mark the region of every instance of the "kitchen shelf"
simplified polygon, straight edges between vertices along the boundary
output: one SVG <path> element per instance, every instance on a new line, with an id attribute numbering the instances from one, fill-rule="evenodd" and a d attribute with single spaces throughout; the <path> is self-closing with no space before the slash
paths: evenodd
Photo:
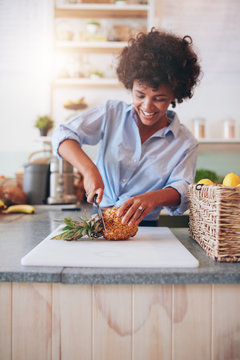
<path id="1" fill-rule="evenodd" d="M 127 42 L 105 41 L 57 41 L 56 44 L 56 50 L 69 51 L 76 51 L 83 50 L 87 52 L 88 50 L 92 52 L 93 50 L 98 52 L 103 52 L 104 50 L 107 52 L 113 52 L 121 50 L 123 47 L 127 45 Z"/>
<path id="2" fill-rule="evenodd" d="M 82 17 L 80 18 L 85 18 L 92 17 L 90 18 L 109 17 L 113 18 L 116 17 L 133 17 L 140 18 L 138 17 L 146 18 L 148 14 L 149 9 L 149 5 L 122 5 L 122 6 L 111 4 L 67 4 L 65 5 L 59 5 L 55 7 L 55 17 L 63 18 L 66 17 L 77 18 Z"/>
<path id="3" fill-rule="evenodd" d="M 102 78 L 94 80 L 87 78 L 80 79 L 76 78 L 68 78 L 64 79 L 56 79 L 53 84 L 56 86 L 92 86 L 90 87 L 96 86 L 105 87 L 103 86 L 112 87 L 123 87 L 123 85 L 117 80 L 119 79 L 109 78 Z"/>
<path id="4" fill-rule="evenodd" d="M 240 139 L 199 139 L 199 152 L 202 153 L 210 152 L 217 153 L 231 153 L 240 152 Z"/>
<path id="5" fill-rule="evenodd" d="M 52 81 L 51 88 L 51 112 L 54 118 L 58 103 L 58 97 L 65 93 L 65 98 L 69 97 L 68 92 L 71 87 L 70 91 L 76 92 L 83 87 L 90 98 L 92 97 L 91 88 L 97 94 L 104 90 L 103 97 L 107 97 L 107 89 L 109 89 L 109 95 L 113 92 L 119 92 L 119 89 L 125 91 L 124 87 L 112 73 L 113 67 L 110 56 L 114 59 L 121 51 L 127 45 L 127 41 L 109 41 L 105 39 L 110 38 L 114 40 L 122 39 L 126 39 L 125 35 L 116 36 L 114 26 L 128 26 L 134 33 L 138 28 L 140 32 L 144 28 L 150 29 L 152 26 L 152 21 L 154 17 L 154 4 L 155 0 L 149 0 L 147 4 L 129 4 L 121 5 L 106 3 L 86 3 L 68 4 L 62 0 L 54 0 L 55 4 L 53 13 L 55 21 L 55 27 L 54 54 L 56 62 L 55 73 L 63 78 L 58 77 Z M 87 19 L 103 19 L 103 24 L 106 28 L 103 32 L 99 31 L 99 36 L 87 31 Z M 98 70 L 109 76 L 113 76 L 113 78 L 101 78 L 94 80 L 88 77 L 92 70 Z M 81 67 L 77 67 L 78 61 L 87 64 L 85 71 L 76 70 L 74 66 L 81 69 Z M 82 78 L 74 78 L 75 74 L 86 76 Z M 72 77 L 64 77 L 64 73 L 69 75 Z M 110 72 L 105 71 L 105 68 L 110 70 Z M 108 31 L 113 31 L 109 35 Z M 104 35 L 106 31 L 108 35 Z M 102 100 L 102 96 L 98 98 Z"/>

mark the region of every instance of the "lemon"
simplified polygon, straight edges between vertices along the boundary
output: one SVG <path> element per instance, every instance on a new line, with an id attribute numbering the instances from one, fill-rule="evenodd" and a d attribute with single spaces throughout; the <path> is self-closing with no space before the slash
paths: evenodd
<path id="1" fill-rule="evenodd" d="M 214 183 L 209 179 L 205 178 L 207 179 L 203 179 L 199 180 L 197 184 L 211 185 L 215 185 L 215 183 Z"/>
<path id="2" fill-rule="evenodd" d="M 232 173 L 227 174 L 224 178 L 223 181 L 223 185 L 226 186 L 236 186 L 240 184 L 240 177 L 236 174 L 232 172 Z"/>

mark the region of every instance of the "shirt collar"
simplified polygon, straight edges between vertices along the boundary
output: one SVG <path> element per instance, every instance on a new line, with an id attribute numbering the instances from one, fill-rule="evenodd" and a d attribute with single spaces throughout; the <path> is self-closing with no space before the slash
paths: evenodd
<path id="1" fill-rule="evenodd" d="M 164 133 L 165 137 L 169 132 L 172 132 L 173 136 L 176 138 L 180 129 L 180 123 L 179 119 L 177 115 L 174 111 L 170 110 L 167 111 L 167 116 L 170 122 L 170 123 L 166 129 L 165 129 Z"/>
<path id="2" fill-rule="evenodd" d="M 177 137 L 180 127 L 180 122 L 178 117 L 176 113 L 172 110 L 168 110 L 167 113 L 167 117 L 170 123 L 169 124 L 167 127 L 159 130 L 153 136 L 164 137 L 169 133 L 171 132 L 175 138 Z M 131 112 L 132 117 L 136 123 L 137 125 L 138 117 L 136 111 L 133 105 L 129 105 L 128 111 L 132 111 Z"/>
<path id="3" fill-rule="evenodd" d="M 131 115 L 137 125 L 138 121 L 138 116 L 134 106 L 133 105 L 133 104 L 129 106 L 130 112 L 131 110 Z"/>

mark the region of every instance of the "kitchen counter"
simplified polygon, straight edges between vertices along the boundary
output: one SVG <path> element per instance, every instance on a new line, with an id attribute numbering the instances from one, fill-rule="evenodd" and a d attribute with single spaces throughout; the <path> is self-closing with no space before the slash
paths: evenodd
<path id="1" fill-rule="evenodd" d="M 72 211 L 37 210 L 35 215 L 12 214 L 0 216 L 0 350 L 2 359 L 37 360 L 85 359 L 100 360 L 111 360 L 170 359 L 174 360 L 185 359 L 238 359 L 240 351 L 240 319 L 239 315 L 240 299 L 240 264 L 224 264 L 216 263 L 207 257 L 199 245 L 189 237 L 187 228 L 170 228 L 187 249 L 199 260 L 200 268 L 131 268 L 90 268 L 36 267 L 22 266 L 20 262 L 22 257 L 30 251 L 58 226 L 57 219 L 62 221 L 65 216 L 78 216 Z M 161 225 L 166 226 L 164 222 L 162 217 Z"/>
<path id="2" fill-rule="evenodd" d="M 228 284 L 233 284 L 240 283 L 240 263 L 217 263 L 207 257 L 202 249 L 189 235 L 188 228 L 180 228 L 172 227 L 171 230 L 181 242 L 199 261 L 199 268 L 185 268 L 127 269 L 95 268 L 43 267 L 21 266 L 21 258 L 25 255 L 39 243 L 60 224 L 58 221 L 62 221 L 65 216 L 76 216 L 80 213 L 73 211 L 44 210 L 38 209 L 34 215 L 18 214 L 0 215 L 0 281 L 5 282 L 36 282 L 76 284 Z M 89 212 L 89 208 L 83 210 Z"/>

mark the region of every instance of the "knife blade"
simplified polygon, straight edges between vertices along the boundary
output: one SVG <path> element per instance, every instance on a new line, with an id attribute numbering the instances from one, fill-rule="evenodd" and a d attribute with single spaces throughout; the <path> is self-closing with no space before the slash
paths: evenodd
<path id="1" fill-rule="evenodd" d="M 100 207 L 98 203 L 97 202 L 97 196 L 99 195 L 95 194 L 93 200 L 95 205 L 97 206 L 98 214 L 101 219 L 103 224 L 104 230 L 106 233 L 106 229 L 104 220 L 102 212 Z"/>

